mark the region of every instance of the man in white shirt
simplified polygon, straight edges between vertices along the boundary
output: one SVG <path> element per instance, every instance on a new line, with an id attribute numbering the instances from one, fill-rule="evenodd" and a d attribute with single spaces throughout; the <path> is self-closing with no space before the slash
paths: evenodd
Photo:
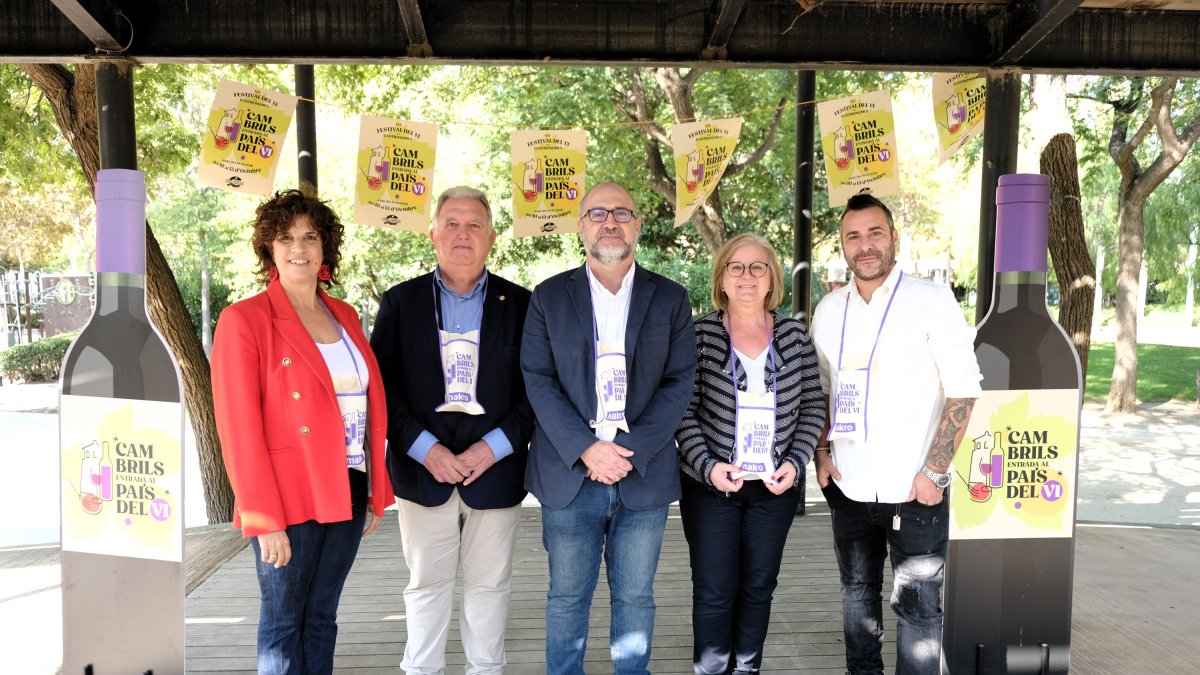
<path id="1" fill-rule="evenodd" d="M 653 585 L 669 504 L 680 497 L 679 472 L 674 435 L 692 395 L 696 352 L 688 293 L 680 285 L 634 264 L 634 252 L 642 224 L 629 191 L 615 184 L 599 184 L 582 197 L 579 231 L 586 253 L 585 265 L 547 279 L 533 291 L 521 346 L 521 367 L 536 419 L 525 484 L 542 504 L 543 542 L 548 554 L 550 578 L 546 610 L 548 675 L 582 674 L 590 608 L 601 559 L 605 561 L 612 600 L 610 648 L 614 674 L 647 674 L 655 614 Z"/>
<path id="2" fill-rule="evenodd" d="M 891 605 L 898 617 L 896 673 L 940 673 L 942 628 L 941 592 L 948 535 L 948 500 L 943 493 L 952 481 L 951 459 L 962 439 L 975 399 L 981 396 L 980 374 L 973 347 L 975 331 L 966 322 L 949 288 L 901 273 L 895 262 L 898 237 L 889 208 L 872 195 L 857 195 L 849 199 L 840 224 L 843 254 L 855 277 L 850 284 L 827 295 L 815 309 L 813 326 L 821 377 L 830 405 L 828 444 L 817 446 L 816 477 L 830 506 L 842 587 L 847 668 L 850 673 L 882 673 L 882 567 L 890 552 L 894 577 Z"/>

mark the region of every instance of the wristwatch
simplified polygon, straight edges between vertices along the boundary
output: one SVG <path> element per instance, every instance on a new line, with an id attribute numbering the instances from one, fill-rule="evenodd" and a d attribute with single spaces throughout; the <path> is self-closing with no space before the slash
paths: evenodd
<path id="1" fill-rule="evenodd" d="M 952 480 L 952 475 L 950 472 L 944 473 L 938 473 L 934 471 L 927 466 L 923 466 L 922 471 L 937 487 L 943 489 L 949 486 Z"/>

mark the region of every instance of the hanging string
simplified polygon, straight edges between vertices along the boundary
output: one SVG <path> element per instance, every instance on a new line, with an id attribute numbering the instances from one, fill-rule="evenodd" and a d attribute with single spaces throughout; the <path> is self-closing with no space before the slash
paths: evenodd
<path id="1" fill-rule="evenodd" d="M 740 118 L 766 113 L 773 113 L 844 98 L 845 96 L 823 99 L 815 99 L 797 102 L 790 102 L 780 105 L 757 108 L 741 112 L 697 118 L 683 118 L 670 123 L 656 120 L 628 120 L 613 122 L 605 122 L 565 127 L 561 125 L 536 125 L 520 126 L 521 129 L 532 130 L 596 129 L 669 124 L 679 124 L 702 121 L 715 121 Z M 505 128 L 513 129 L 519 126 L 511 123 L 504 123 L 452 120 L 434 120 L 404 117 L 408 121 L 447 126 L 471 126 Z M 344 105 L 298 96 L 294 96 L 299 100 L 330 108 L 341 110 L 349 114 L 358 115 L 367 114 Z M 399 118 L 394 115 L 386 114 L 377 116 Z M 265 86 L 256 88 L 269 89 Z"/>

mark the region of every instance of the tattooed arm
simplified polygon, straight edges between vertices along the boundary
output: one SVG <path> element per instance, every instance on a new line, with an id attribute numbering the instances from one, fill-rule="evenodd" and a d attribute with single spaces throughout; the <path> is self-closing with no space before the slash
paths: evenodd
<path id="1" fill-rule="evenodd" d="M 949 472 L 952 459 L 963 437 L 975 402 L 973 398 L 946 399 L 942 415 L 938 423 L 937 430 L 926 459 L 927 465 L 937 473 Z"/>
<path id="2" fill-rule="evenodd" d="M 933 472 L 944 473 L 951 471 L 951 461 L 963 437 L 975 402 L 974 398 L 952 398 L 946 400 L 933 441 L 927 455 L 926 464 Z M 929 478 L 919 471 L 914 478 L 909 500 L 915 499 L 926 504 L 936 504 L 941 501 L 943 490 L 935 486 Z"/>

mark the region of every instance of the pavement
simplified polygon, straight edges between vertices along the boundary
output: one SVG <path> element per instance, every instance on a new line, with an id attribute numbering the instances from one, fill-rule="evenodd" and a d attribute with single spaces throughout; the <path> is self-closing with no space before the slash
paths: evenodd
<path id="1" fill-rule="evenodd" d="M 1099 404 L 1085 403 L 1081 418 L 1080 487 L 1076 518 L 1081 522 L 1200 528 L 1200 410 L 1194 402 L 1171 402 L 1140 405 L 1136 414 L 1107 416 Z M 0 457 L 10 467 L 22 467 L 26 479 L 8 481 L 8 489 L 0 491 L 0 548 L 57 543 L 59 522 L 57 438 L 57 384 L 0 385 L 0 438 L 4 439 Z M 207 525 L 193 437 L 185 438 L 185 526 Z M 819 491 L 810 490 L 808 500 L 822 501 Z"/>
<path id="2" fill-rule="evenodd" d="M 1200 528 L 1200 411 L 1194 402 L 1172 402 L 1140 406 L 1135 414 L 1108 417 L 1098 404 L 1086 404 L 1082 413 L 1078 517 L 1081 527 L 1077 545 L 1076 596 L 1111 601 L 1112 607 L 1076 607 L 1076 633 L 1094 636 L 1097 645 L 1113 644 L 1111 654 L 1095 649 L 1085 656 L 1097 659 L 1086 672 L 1133 672 L 1115 665 L 1123 647 L 1112 639 L 1137 627 L 1118 620 L 1129 607 L 1141 607 L 1140 630 L 1157 640 L 1180 626 L 1200 630 L 1195 559 L 1200 553 Z M 4 385 L 0 387 L 0 457 L 15 470 L 0 493 L 0 556 L 55 559 L 0 567 L 0 673 L 53 673 L 61 653 L 61 617 L 57 554 L 59 512 L 57 442 L 57 385 Z M 185 519 L 188 528 L 205 524 L 193 442 L 185 438 L 187 487 Z M 816 512 L 825 506 L 819 490 L 810 490 L 807 499 Z"/>

